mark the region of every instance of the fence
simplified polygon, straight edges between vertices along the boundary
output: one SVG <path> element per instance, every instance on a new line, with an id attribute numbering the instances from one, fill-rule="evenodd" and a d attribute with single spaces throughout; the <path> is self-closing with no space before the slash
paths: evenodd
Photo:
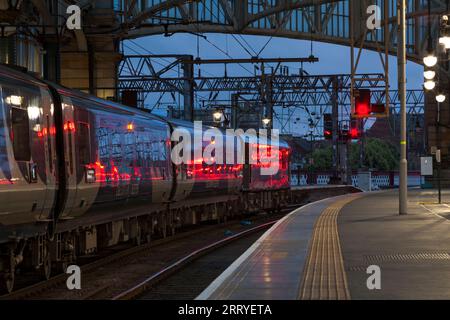
<path id="1" fill-rule="evenodd" d="M 292 170 L 291 173 L 291 185 L 295 186 L 314 185 L 326 185 L 330 184 L 331 177 L 334 176 L 332 172 L 312 172 Z M 399 183 L 399 172 L 391 172 L 371 171 L 372 186 L 375 188 L 389 188 L 398 187 Z M 412 187 L 415 186 L 420 186 L 423 182 L 423 178 L 418 171 L 408 172 L 408 186 Z M 357 172 L 352 172 L 352 185 L 358 188 L 358 176 Z"/>

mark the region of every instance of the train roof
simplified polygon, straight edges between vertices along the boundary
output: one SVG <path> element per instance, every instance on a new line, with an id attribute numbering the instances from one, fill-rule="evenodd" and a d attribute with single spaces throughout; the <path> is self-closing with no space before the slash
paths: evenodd
<path id="1" fill-rule="evenodd" d="M 32 83 L 36 85 L 52 87 L 60 93 L 66 96 L 79 98 L 93 102 L 100 106 L 105 107 L 112 108 L 119 111 L 131 114 L 138 114 L 145 117 L 165 122 L 173 126 L 194 129 L 194 124 L 188 121 L 176 119 L 170 119 L 155 115 L 147 111 L 132 107 L 127 106 L 110 100 L 105 100 L 78 90 L 70 89 L 60 85 L 37 78 L 36 76 L 29 73 L 24 69 L 20 69 L 2 64 L 0 64 L 0 74 L 4 74 L 8 76 Z M 281 139 L 278 140 L 281 147 L 289 147 L 288 143 Z M 205 129 L 211 129 L 216 127 L 206 126 L 201 126 Z M 219 128 L 224 134 L 225 130 Z M 250 137 L 255 135 L 248 134 L 249 138 Z"/>
<path id="2" fill-rule="evenodd" d="M 4 74 L 4 75 L 37 85 L 48 87 L 51 87 L 58 91 L 59 93 L 69 97 L 74 97 L 92 102 L 100 106 L 111 108 L 115 109 L 115 110 L 131 114 L 139 114 L 151 118 L 163 121 L 168 121 L 161 117 L 154 115 L 147 111 L 117 103 L 113 101 L 100 98 L 88 94 L 79 90 L 71 89 L 55 83 L 41 79 L 34 75 L 29 73 L 24 69 L 17 67 L 12 67 L 4 64 L 0 64 L 0 74 Z"/>
<path id="3" fill-rule="evenodd" d="M 0 74 L 23 81 L 31 83 L 35 85 L 44 86 L 48 86 L 41 79 L 37 78 L 34 74 L 27 72 L 25 68 L 18 67 L 14 66 L 15 67 L 11 66 L 1 63 L 0 64 Z"/>

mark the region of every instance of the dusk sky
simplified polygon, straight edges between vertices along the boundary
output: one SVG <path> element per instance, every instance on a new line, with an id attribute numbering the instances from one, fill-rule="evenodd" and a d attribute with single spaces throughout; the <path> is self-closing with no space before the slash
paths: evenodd
<path id="1" fill-rule="evenodd" d="M 311 52 L 311 42 L 307 41 L 273 37 L 269 42 L 270 37 L 260 36 L 235 36 L 223 34 L 205 34 L 208 40 L 189 34 L 178 33 L 168 38 L 161 35 L 147 37 L 125 42 L 124 47 L 126 54 L 143 54 L 147 53 L 160 54 L 190 54 L 197 58 L 197 37 L 199 41 L 199 49 L 200 57 L 204 59 L 211 58 L 228 58 L 224 51 L 232 58 L 248 58 L 257 53 L 265 46 L 259 57 L 308 57 Z M 319 63 L 305 64 L 304 69 L 310 74 L 350 74 L 350 51 L 348 47 L 325 43 L 313 42 L 313 54 L 319 58 Z M 377 52 L 363 51 L 357 73 L 382 73 L 381 61 Z M 407 68 L 407 89 L 421 89 L 423 81 L 423 67 L 408 61 Z M 224 65 L 209 65 L 202 67 L 201 71 L 203 76 L 224 76 Z M 245 65 L 248 71 L 238 65 L 230 65 L 227 69 L 228 75 L 250 76 L 254 68 L 250 65 Z M 390 85 L 392 89 L 397 89 L 397 57 L 390 57 Z M 308 129 L 306 118 L 297 129 L 301 135 Z M 291 73 L 298 73 L 300 64 L 288 64 Z M 207 93 L 200 93 L 202 97 L 207 97 Z M 176 76 L 176 70 L 169 75 Z M 235 37 L 243 44 L 241 45 L 237 42 Z"/>

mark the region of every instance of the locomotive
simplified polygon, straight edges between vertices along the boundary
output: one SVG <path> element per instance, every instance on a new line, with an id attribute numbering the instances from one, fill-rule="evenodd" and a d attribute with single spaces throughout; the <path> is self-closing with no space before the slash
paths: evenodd
<path id="1" fill-rule="evenodd" d="M 235 215 L 263 210 L 270 211 L 279 209 L 287 203 L 289 197 L 290 181 L 289 163 L 290 151 L 288 144 L 280 140 L 277 154 L 271 154 L 279 161 L 277 173 L 263 176 L 260 171 L 262 154 L 256 149 L 250 148 L 252 143 L 264 147 L 258 135 L 252 141 L 224 132 L 224 136 L 244 146 L 244 163 L 222 164 L 196 159 L 193 146 L 191 162 L 175 164 L 170 157 L 177 142 L 171 139 L 172 133 L 181 129 L 194 134 L 196 129 L 192 123 L 158 117 L 145 111 L 104 100 L 50 83 L 6 66 L 0 66 L 0 286 L 3 291 L 12 292 L 17 268 L 32 269 L 41 273 L 43 278 L 49 278 L 53 269 L 63 270 L 80 256 L 92 254 L 105 247 L 128 241 L 138 244 L 156 237 L 165 237 L 173 234 L 181 227 L 209 221 L 224 221 Z M 271 141 L 266 139 L 265 148 L 271 148 Z M 238 151 L 236 146 L 231 154 L 235 155 Z"/>

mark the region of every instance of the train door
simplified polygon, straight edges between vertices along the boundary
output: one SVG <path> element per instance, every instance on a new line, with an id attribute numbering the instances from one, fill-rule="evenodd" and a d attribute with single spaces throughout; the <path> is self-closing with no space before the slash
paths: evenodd
<path id="1" fill-rule="evenodd" d="M 95 115 L 88 110 L 88 106 L 81 100 L 73 98 L 72 100 L 74 108 L 74 121 L 75 125 L 74 140 L 75 156 L 76 160 L 74 166 L 76 170 L 76 197 L 74 201 L 74 208 L 72 209 L 71 216 L 81 216 L 88 210 L 95 201 L 97 197 L 101 182 L 102 173 L 102 169 L 95 159 L 95 151 L 92 146 L 95 135 L 93 128 L 95 121 Z"/>
<path id="2" fill-rule="evenodd" d="M 64 209 L 62 215 L 62 217 L 70 216 L 74 207 L 77 196 L 77 173 L 75 147 L 75 134 L 76 132 L 74 114 L 74 107 L 70 98 L 61 94 L 62 121 L 63 129 L 64 152 L 66 171 L 66 200 Z"/>
<path id="3" fill-rule="evenodd" d="M 43 101 L 41 94 L 40 85 L 9 78 L 7 83 L 2 83 L 2 102 L 0 133 L 2 142 L 0 146 L 2 157 L 0 180 L 0 203 L 2 203 L 2 212 L 8 213 L 1 216 L 0 223 L 7 224 L 19 224 L 39 220 L 42 215 L 48 215 L 51 205 L 44 205 L 52 202 L 53 193 L 47 193 L 48 173 L 46 169 L 46 155 L 42 135 L 44 126 L 43 115 Z"/>
<path id="4" fill-rule="evenodd" d="M 152 203 L 160 203 L 169 199 L 172 182 L 172 176 L 170 158 L 170 150 L 168 142 L 169 136 L 169 129 L 167 125 L 161 122 L 157 122 L 155 121 L 152 127 L 154 131 L 152 135 L 151 149 L 152 151 L 152 163 L 154 175 L 152 179 Z"/>
<path id="5" fill-rule="evenodd" d="M 252 180 L 251 178 L 252 174 L 252 165 L 250 159 L 251 155 L 250 154 L 251 147 L 250 149 L 250 143 L 246 142 L 244 137 L 244 155 L 243 176 L 243 189 L 245 190 L 249 190 Z"/>
<path id="6" fill-rule="evenodd" d="M 0 101 L 2 107 L 0 129 L 0 153 L 1 157 L 0 166 L 0 202 L 2 205 L 0 219 L 0 224 L 6 224 L 21 223 L 32 221 L 30 214 L 32 207 L 32 201 L 27 201 L 29 180 L 28 177 L 28 164 L 31 159 L 31 154 L 29 144 L 29 123 L 26 111 L 22 105 L 21 99 L 18 92 L 9 87 L 2 85 L 2 98 Z M 22 131 L 24 134 L 17 134 L 14 141 L 14 133 Z M 19 145 L 24 147 L 19 149 Z"/>
<path id="7" fill-rule="evenodd" d="M 244 154 L 245 148 L 240 137 L 234 134 L 230 134 L 226 133 L 226 139 L 224 144 L 224 148 L 225 160 L 223 166 L 223 168 L 231 166 L 236 169 L 232 172 L 231 177 L 228 171 L 226 175 L 228 183 L 228 193 L 231 194 L 238 192 L 242 186 L 243 180 L 243 165 L 245 161 L 245 156 Z M 232 143 L 232 147 L 227 145 Z"/>
<path id="8" fill-rule="evenodd" d="M 135 146 L 133 142 L 133 136 L 129 134 L 129 129 L 133 124 L 123 117 L 117 117 L 117 120 L 112 121 L 113 126 L 111 128 L 111 143 L 110 147 L 111 157 L 111 175 L 116 188 L 114 200 L 126 200 L 130 193 L 130 165 L 127 161 L 128 158 L 133 155 Z"/>
<path id="9" fill-rule="evenodd" d="M 188 197 L 194 189 L 196 178 L 202 169 L 203 158 L 195 158 L 196 155 L 194 151 L 195 145 L 193 128 L 189 128 L 175 125 L 172 128 L 171 135 L 178 138 L 178 140 L 172 142 L 172 151 L 173 153 L 175 148 L 179 151 L 177 156 L 182 163 L 174 165 L 175 169 L 175 178 L 174 176 L 175 188 L 173 195 L 172 200 L 176 201 L 180 201 Z M 186 163 L 180 160 L 185 158 L 185 154 L 186 152 L 190 153 L 190 161 Z M 188 149 L 188 145 L 182 142 L 185 138 L 190 140 L 190 149 Z M 183 143 L 184 147 L 183 148 L 176 146 Z M 202 134 L 200 131 L 196 134 Z"/>
<path id="10" fill-rule="evenodd" d="M 49 92 L 41 87 L 42 115 L 42 126 L 38 134 L 38 138 L 42 140 L 44 145 L 45 166 L 46 178 L 46 186 L 47 184 L 46 193 L 44 199 L 44 210 L 42 211 L 41 218 L 43 220 L 50 218 L 50 213 L 53 207 L 56 194 L 56 172 L 57 168 L 56 147 L 55 137 L 56 133 L 54 118 L 53 114 L 54 110 L 54 106 L 52 98 Z"/>

